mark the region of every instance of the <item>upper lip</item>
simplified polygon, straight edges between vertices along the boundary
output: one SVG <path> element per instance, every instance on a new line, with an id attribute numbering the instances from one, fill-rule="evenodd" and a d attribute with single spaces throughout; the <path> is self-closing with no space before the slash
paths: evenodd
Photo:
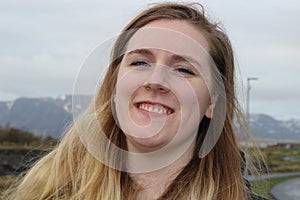
<path id="1" fill-rule="evenodd" d="M 133 104 L 136 105 L 137 105 L 142 103 L 154 105 L 157 104 L 162 106 L 170 110 L 171 110 L 172 114 L 173 113 L 175 109 L 165 104 L 160 102 L 146 101 L 138 101 Z"/>

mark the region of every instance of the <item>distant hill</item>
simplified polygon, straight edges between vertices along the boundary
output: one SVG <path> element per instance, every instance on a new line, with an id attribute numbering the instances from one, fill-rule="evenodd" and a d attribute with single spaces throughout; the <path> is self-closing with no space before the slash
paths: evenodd
<path id="1" fill-rule="evenodd" d="M 268 115 L 264 114 L 252 114 L 250 117 L 250 128 L 251 132 L 254 136 L 258 138 L 275 139 L 297 140 L 300 141 L 300 120 L 297 120 L 293 119 L 285 121 L 277 120 Z"/>
<path id="2" fill-rule="evenodd" d="M 57 139 L 62 133 L 67 124 L 71 122 L 73 118 L 72 113 L 72 95 L 67 95 L 65 96 L 61 96 L 57 98 L 19 98 L 14 101 L 6 102 L 0 102 L 0 126 L 5 126 L 8 124 L 13 127 L 14 127 L 29 131 L 39 136 L 45 136 L 49 135 Z M 79 98 L 81 100 L 76 102 L 84 102 L 81 104 L 87 104 L 91 98 L 86 96 L 77 96 L 77 100 Z M 83 105 L 75 105 L 74 108 L 77 111 L 81 109 Z"/>
<path id="3" fill-rule="evenodd" d="M 14 127 L 30 131 L 40 136 L 45 136 L 49 135 L 57 139 L 62 133 L 66 125 L 72 121 L 72 97 L 70 94 L 65 96 L 61 96 L 57 98 L 21 98 L 8 102 L 0 102 L 0 127 L 9 124 Z M 293 120 L 283 121 L 277 120 L 270 116 L 265 114 L 252 114 L 250 117 L 250 122 L 251 132 L 256 138 L 273 139 L 300 140 L 300 120 L 291 119 Z M 82 110 L 90 101 L 92 97 L 84 96 L 76 96 L 76 105 L 73 106 L 76 112 Z"/>

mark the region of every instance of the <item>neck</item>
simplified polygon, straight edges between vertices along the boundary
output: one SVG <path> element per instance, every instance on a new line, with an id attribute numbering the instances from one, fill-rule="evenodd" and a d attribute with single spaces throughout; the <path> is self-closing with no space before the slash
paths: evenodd
<path id="1" fill-rule="evenodd" d="M 191 145 L 191 147 L 187 149 L 183 155 L 178 159 L 166 167 L 165 167 L 161 169 L 149 172 L 143 173 L 130 173 L 130 175 L 135 182 L 142 188 L 139 194 L 138 195 L 139 199 L 145 199 L 149 200 L 152 199 L 156 199 L 161 196 L 168 187 L 172 182 L 180 173 L 185 166 L 189 163 L 192 158 L 193 154 L 194 145 Z"/>

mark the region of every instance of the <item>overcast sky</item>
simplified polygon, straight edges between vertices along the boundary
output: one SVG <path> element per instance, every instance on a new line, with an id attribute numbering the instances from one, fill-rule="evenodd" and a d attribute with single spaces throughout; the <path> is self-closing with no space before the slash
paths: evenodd
<path id="1" fill-rule="evenodd" d="M 29 97 L 42 97 L 49 96 L 56 97 L 60 95 L 72 93 L 73 84 L 81 64 L 90 52 L 100 43 L 117 34 L 128 21 L 151 3 L 160 1 L 143 0 L 133 1 L 110 0 L 106 1 L 46 0 L 0 0 L 0 101 L 12 100 L 22 96 Z M 244 80 L 248 77 L 258 77 L 259 81 L 252 81 L 250 112 L 255 113 L 266 113 L 278 119 L 300 118 L 300 28 L 299 24 L 300 14 L 300 1 L 294 0 L 279 1 L 273 0 L 254 0 L 250 1 L 232 0 L 202 0 L 201 2 L 210 16 L 215 20 L 222 22 L 233 44 L 238 65 L 240 80 Z"/>

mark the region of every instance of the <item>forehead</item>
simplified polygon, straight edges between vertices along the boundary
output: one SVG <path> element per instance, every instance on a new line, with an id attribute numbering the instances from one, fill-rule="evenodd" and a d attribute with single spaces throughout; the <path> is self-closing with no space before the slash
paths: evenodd
<path id="1" fill-rule="evenodd" d="M 155 49 L 160 50 L 184 57 L 191 58 L 203 66 L 209 66 L 210 61 L 210 57 L 208 52 L 209 46 L 204 34 L 200 29 L 192 25 L 185 21 L 181 20 L 158 20 L 152 22 L 141 28 L 137 30 L 133 36 L 129 40 L 127 45 L 125 54 L 135 51 L 139 49 Z"/>
<path id="2" fill-rule="evenodd" d="M 208 41 L 205 36 L 204 32 L 198 27 L 187 22 L 188 21 L 180 20 L 170 20 L 164 19 L 160 20 L 156 20 L 152 22 L 149 23 L 143 27 L 141 28 L 150 28 L 154 29 L 157 28 L 158 35 L 159 33 L 158 29 L 159 30 L 170 30 L 170 34 L 172 32 L 171 36 L 167 38 L 164 39 L 172 39 L 172 37 L 174 37 L 174 41 L 176 39 L 176 33 L 179 35 L 186 36 L 186 40 L 193 40 L 201 46 L 208 52 L 209 52 L 209 45 Z M 179 41 L 175 41 L 174 42 L 178 42 Z"/>

